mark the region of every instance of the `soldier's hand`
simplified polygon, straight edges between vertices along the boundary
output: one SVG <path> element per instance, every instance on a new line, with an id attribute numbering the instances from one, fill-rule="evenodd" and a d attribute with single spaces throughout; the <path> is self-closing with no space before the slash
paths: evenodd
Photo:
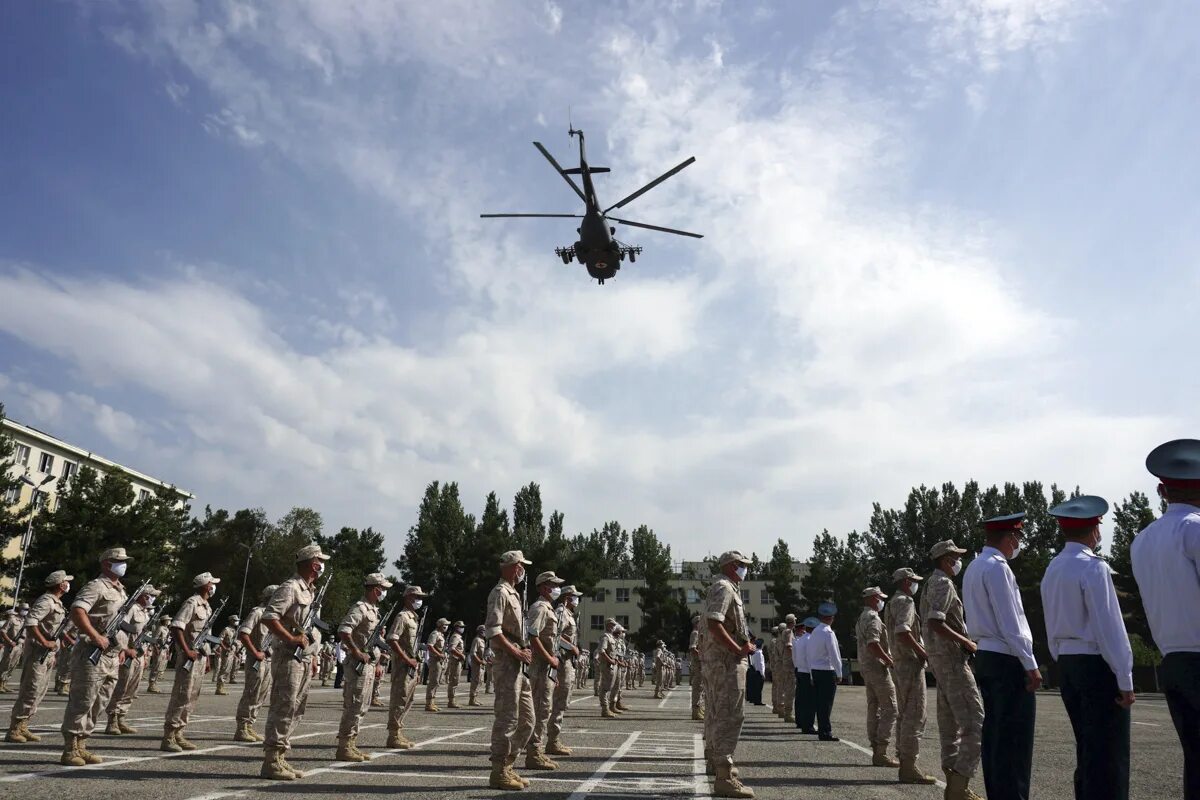
<path id="1" fill-rule="evenodd" d="M 742 647 L 740 651 L 740 655 L 745 656 L 751 655 L 755 652 L 757 648 L 752 642 L 747 642 L 742 645 Z"/>
<path id="2" fill-rule="evenodd" d="M 962 647 L 965 652 L 969 655 L 973 655 L 977 652 L 978 648 L 977 643 L 972 640 L 968 639 L 963 643 Z"/>
<path id="3" fill-rule="evenodd" d="M 518 660 L 527 665 L 531 664 L 532 660 L 532 652 L 528 649 L 521 649 L 518 653 Z"/>
<path id="4" fill-rule="evenodd" d="M 560 665 L 560 662 L 558 658 L 552 656 L 549 660 L 548 663 L 552 669 L 558 669 Z"/>
<path id="5" fill-rule="evenodd" d="M 185 649 L 185 654 L 188 659 L 192 661 L 195 661 L 199 659 L 200 655 L 199 651 L 191 649 Z"/>
<path id="6" fill-rule="evenodd" d="M 1027 671 L 1027 684 L 1026 689 L 1030 692 L 1036 692 L 1042 683 L 1042 677 L 1040 672 L 1037 668 Z"/>
<path id="7" fill-rule="evenodd" d="M 305 648 L 309 645 L 308 637 L 304 634 L 292 634 L 289 640 L 292 645 L 299 647 Z"/>
<path id="8" fill-rule="evenodd" d="M 1133 705 L 1136 699 L 1134 691 L 1120 691 L 1115 703 L 1124 708 L 1128 708 Z"/>
<path id="9" fill-rule="evenodd" d="M 98 647 L 102 650 L 107 650 L 109 646 L 110 642 L 107 636 L 102 634 L 98 634 L 97 638 L 94 640 L 97 647 Z"/>
<path id="10" fill-rule="evenodd" d="M 895 664 L 894 660 L 890 656 L 886 656 L 883 662 L 886 668 L 890 669 L 894 668 Z"/>

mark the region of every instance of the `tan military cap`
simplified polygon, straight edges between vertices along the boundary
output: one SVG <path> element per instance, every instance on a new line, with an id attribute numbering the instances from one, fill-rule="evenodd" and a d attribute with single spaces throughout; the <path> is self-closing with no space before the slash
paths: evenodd
<path id="1" fill-rule="evenodd" d="M 393 583 L 389 582 L 382 573 L 371 573 L 364 578 L 364 587 L 379 586 L 386 589 L 393 587 Z"/>
<path id="2" fill-rule="evenodd" d="M 461 620 L 454 622 L 453 627 L 461 627 L 465 629 L 465 622 Z"/>
<path id="3" fill-rule="evenodd" d="M 236 622 L 240 622 L 240 616 L 236 614 L 233 614 L 229 617 L 230 621 Z"/>
<path id="4" fill-rule="evenodd" d="M 431 596 L 430 594 L 424 593 L 421 587 L 416 585 L 411 585 L 406 587 L 403 594 L 404 597 L 414 596 L 422 598 L 427 598 Z"/>
<path id="5" fill-rule="evenodd" d="M 320 546 L 315 543 L 311 543 L 302 547 L 297 551 L 295 561 L 298 562 L 308 561 L 314 558 L 318 558 L 323 561 L 329 560 L 330 556 L 323 553 Z"/>
<path id="6" fill-rule="evenodd" d="M 280 586 L 276 584 L 272 584 L 264 588 L 260 594 L 260 601 L 264 603 L 269 600 L 274 593 Z"/>
<path id="7" fill-rule="evenodd" d="M 74 579 L 74 575 L 69 575 L 63 570 L 56 570 L 49 574 L 45 580 L 45 586 L 51 587 L 55 587 L 64 582 L 68 582 Z"/>
<path id="8" fill-rule="evenodd" d="M 477 626 L 477 632 L 482 633 L 485 629 L 485 625 L 481 624 Z"/>
<path id="9" fill-rule="evenodd" d="M 212 584 L 220 583 L 220 579 L 216 578 L 209 572 L 204 572 L 197 575 L 193 578 L 193 588 L 201 588 L 211 583 Z"/>
<path id="10" fill-rule="evenodd" d="M 22 611 L 28 611 L 30 607 L 27 602 L 22 602 L 17 606 L 17 610 Z"/>
<path id="11" fill-rule="evenodd" d="M 538 575 L 535 582 L 535 585 L 540 585 L 547 582 L 559 585 L 566 583 L 563 579 L 557 577 L 553 571 L 546 571 Z"/>
<path id="12" fill-rule="evenodd" d="M 794 613 L 790 613 L 786 615 L 785 616 L 785 621 L 790 621 L 794 622 L 797 618 L 795 614 Z"/>
<path id="13" fill-rule="evenodd" d="M 578 597 L 584 596 L 583 593 L 576 589 L 575 585 L 567 585 L 562 588 L 561 596 L 572 595 Z"/>
<path id="14" fill-rule="evenodd" d="M 748 565 L 752 562 L 745 556 L 741 552 L 734 550 L 723 552 L 719 559 L 719 566 L 722 567 L 730 563 L 735 562 Z"/>
<path id="15" fill-rule="evenodd" d="M 156 588 L 152 585 L 148 585 L 143 591 L 142 593 L 149 596 L 153 597 L 157 597 L 161 595 L 162 591 Z"/>
<path id="16" fill-rule="evenodd" d="M 868 587 L 863 590 L 861 596 L 864 598 L 868 598 L 877 596 L 887 600 L 888 596 L 878 587 Z"/>
<path id="17" fill-rule="evenodd" d="M 605 621 L 605 626 L 612 625 L 614 626 L 618 624 L 614 618 L 608 618 Z"/>
<path id="18" fill-rule="evenodd" d="M 940 541 L 932 547 L 930 551 L 930 557 L 936 559 L 948 553 L 965 554 L 966 550 L 956 546 L 953 540 Z"/>
<path id="19" fill-rule="evenodd" d="M 924 579 L 917 574 L 910 568 L 905 567 L 898 569 L 892 573 L 893 582 L 898 583 L 903 580 L 909 580 L 920 581 Z"/>
<path id="20" fill-rule="evenodd" d="M 436 621 L 435 626 L 449 625 L 450 621 L 445 618 L 440 618 Z"/>
<path id="21" fill-rule="evenodd" d="M 133 560 L 127 555 L 125 547 L 112 547 L 105 550 L 100 557 L 100 561 L 126 561 Z"/>
<path id="22" fill-rule="evenodd" d="M 500 565 L 505 566 L 519 563 L 521 564 L 530 565 L 533 563 L 525 558 L 522 551 L 518 550 L 511 550 L 502 554 L 499 561 Z"/>

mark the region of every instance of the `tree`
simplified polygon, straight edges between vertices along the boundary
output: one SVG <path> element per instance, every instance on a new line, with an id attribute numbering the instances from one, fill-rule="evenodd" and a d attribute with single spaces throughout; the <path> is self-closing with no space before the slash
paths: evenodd
<path id="1" fill-rule="evenodd" d="M 546 540 L 546 533 L 539 485 L 531 482 L 516 492 L 513 504 L 513 530 L 518 548 L 527 553 L 538 553 Z"/>
<path id="2" fill-rule="evenodd" d="M 638 604 L 643 613 L 642 625 L 631 636 L 637 647 L 644 651 L 651 650 L 658 639 L 671 644 L 672 649 L 678 649 L 681 639 L 686 646 L 688 629 L 678 629 L 680 599 L 677 592 L 670 584 L 672 573 L 671 551 L 669 545 L 662 544 L 652 530 L 646 525 L 641 525 L 632 532 L 632 561 L 636 576 L 643 579 L 644 584 L 634 590 L 639 596 Z"/>
<path id="3" fill-rule="evenodd" d="M 802 595 L 808 607 L 806 613 L 798 616 L 816 615 L 820 602 L 830 600 L 836 604 L 839 612 L 833 626 L 841 642 L 849 643 L 854 641 L 854 632 L 858 609 L 861 604 L 861 591 L 865 584 L 867 566 L 865 562 L 863 536 L 856 531 L 851 531 L 844 541 L 832 535 L 827 530 L 815 537 L 809 577 L 802 586 Z M 846 652 L 854 652 L 849 647 Z"/>
<path id="4" fill-rule="evenodd" d="M 99 557 L 106 548 L 124 546 L 131 559 L 125 583 L 136 585 L 148 578 L 157 586 L 173 586 L 176 582 L 179 564 L 178 546 L 188 519 L 188 507 L 176 502 L 177 495 L 171 490 L 134 504 L 135 494 L 130 479 L 117 470 L 101 473 L 84 465 L 64 489 L 60 489 L 54 509 L 43 510 L 34 520 L 34 535 L 27 557 L 26 572 L 32 579 L 33 586 L 52 570 L 64 569 L 81 583 L 98 574 Z"/>
<path id="5" fill-rule="evenodd" d="M 21 476 L 23 469 L 16 462 L 16 445 L 12 437 L 4 430 L 3 423 L 5 419 L 4 405 L 0 402 L 0 498 L 6 498 L 11 493 L 19 491 L 24 486 Z M 18 512 L 16 505 L 12 506 L 0 499 L 0 543 L 7 543 L 25 533 L 28 518 L 35 510 L 31 503 Z M 0 552 L 0 575 L 15 582 L 20 562 L 19 552 L 14 558 L 6 559 Z M 0 545 L 0 551 L 6 549 Z"/>
<path id="6" fill-rule="evenodd" d="M 384 549 L 384 536 L 369 527 L 362 530 L 343 526 L 335 536 L 318 535 L 317 542 L 325 553 L 330 555 L 329 567 L 332 581 L 324 599 L 322 614 L 324 621 L 336 626 L 350 608 L 363 594 L 363 579 L 369 574 L 382 571 L 386 564 Z M 394 594 L 393 600 L 400 595 Z"/>
<path id="7" fill-rule="evenodd" d="M 798 613 L 801 607 L 801 596 L 795 585 L 800 582 L 795 570 L 787 543 L 780 537 L 772 550 L 771 559 L 766 566 L 764 576 L 768 583 L 768 588 L 775 601 L 777 619 L 783 620 L 788 613 Z"/>
<path id="8" fill-rule="evenodd" d="M 419 509 L 417 523 L 409 529 L 402 557 L 394 563 L 406 583 L 419 585 L 433 595 L 428 601 L 431 619 L 444 616 L 452 620 L 482 619 L 483 602 L 477 602 L 478 592 L 470 589 L 483 584 L 490 589 L 494 582 L 499 553 L 488 575 L 468 574 L 464 568 L 467 563 L 459 558 L 475 537 L 476 521 L 463 509 L 457 483 L 440 484 L 436 480 L 427 486 Z"/>
<path id="9" fill-rule="evenodd" d="M 1114 571 L 1113 579 L 1129 633 L 1137 636 L 1150 647 L 1154 647 L 1154 640 L 1150 630 L 1143 603 L 1140 588 L 1134 578 L 1130 550 L 1133 540 L 1139 533 L 1157 519 L 1147 494 L 1135 491 L 1113 508 L 1112 517 L 1113 529 L 1110 547 L 1110 565 Z"/>

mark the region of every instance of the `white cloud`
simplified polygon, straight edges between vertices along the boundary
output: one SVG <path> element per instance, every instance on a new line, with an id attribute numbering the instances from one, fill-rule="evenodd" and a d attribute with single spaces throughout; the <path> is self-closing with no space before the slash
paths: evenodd
<path id="1" fill-rule="evenodd" d="M 224 108 L 219 112 L 206 115 L 202 122 L 204 129 L 209 133 L 215 136 L 228 138 L 238 144 L 247 147 L 257 147 L 264 143 L 263 135 L 247 125 L 244 117 L 229 108 Z"/>

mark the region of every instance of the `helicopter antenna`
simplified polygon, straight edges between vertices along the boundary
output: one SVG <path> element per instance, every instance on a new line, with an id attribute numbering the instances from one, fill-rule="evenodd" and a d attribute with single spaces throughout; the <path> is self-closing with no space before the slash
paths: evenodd
<path id="1" fill-rule="evenodd" d="M 573 128 L 573 124 L 571 111 L 571 107 L 569 104 L 568 108 L 569 130 L 569 136 L 574 137 L 578 132 Z"/>

